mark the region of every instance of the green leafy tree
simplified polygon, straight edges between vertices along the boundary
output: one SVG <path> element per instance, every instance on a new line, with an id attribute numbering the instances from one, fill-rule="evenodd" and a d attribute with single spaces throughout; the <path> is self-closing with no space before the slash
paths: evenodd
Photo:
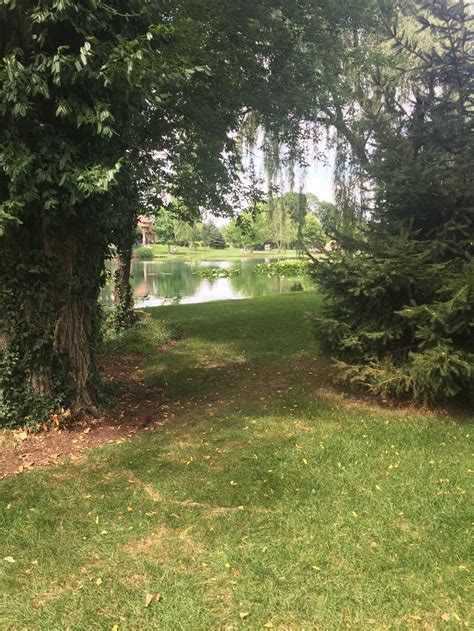
<path id="1" fill-rule="evenodd" d="M 311 249 L 322 248 L 325 244 L 327 240 L 327 236 L 323 230 L 319 219 L 312 213 L 308 213 L 305 218 L 304 224 L 302 230 L 302 244 L 307 248 Z"/>
<path id="2" fill-rule="evenodd" d="M 77 414 L 95 413 L 97 401 L 95 350 L 99 319 L 97 304 L 104 259 L 110 242 L 116 208 L 111 190 L 120 179 L 128 141 L 126 129 L 148 92 L 158 43 L 169 28 L 163 23 L 153 31 L 156 8 L 143 4 L 143 11 L 127 13 L 128 3 L 96 2 L 93 9 L 88 3 L 64 0 L 59 3 L 3 2 L 0 8 L 0 206 L 0 262 L 2 327 L 6 341 L 0 378 L 0 415 L 9 423 L 33 416 L 39 417 L 65 403 Z"/>
<path id="3" fill-rule="evenodd" d="M 251 248 L 258 244 L 262 241 L 259 229 L 258 220 L 263 217 L 263 213 L 258 211 L 256 212 L 246 211 L 239 214 L 236 218 L 232 219 L 228 226 L 225 227 L 223 231 L 225 239 L 235 247 L 242 248 Z"/>
<path id="4" fill-rule="evenodd" d="M 168 246 L 168 253 L 171 249 L 171 245 L 176 242 L 175 225 L 175 219 L 171 211 L 162 208 L 157 215 L 154 225 L 154 229 L 158 243 L 165 244 Z"/>
<path id="5" fill-rule="evenodd" d="M 197 222 L 187 222 L 179 219 L 175 219 L 175 225 L 174 229 L 177 243 L 181 245 L 185 245 L 191 248 L 195 248 L 198 242 L 202 240 L 202 233 L 203 225 Z"/>

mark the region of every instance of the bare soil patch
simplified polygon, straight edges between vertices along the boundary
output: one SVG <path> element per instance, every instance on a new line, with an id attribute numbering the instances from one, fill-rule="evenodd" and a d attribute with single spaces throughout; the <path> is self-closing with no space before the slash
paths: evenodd
<path id="1" fill-rule="evenodd" d="M 88 449 L 108 443 L 119 442 L 130 439 L 153 425 L 164 424 L 169 414 L 169 409 L 164 406 L 163 392 L 159 388 L 147 386 L 143 381 L 142 358 L 138 356 L 110 356 L 102 358 L 100 363 L 103 377 L 106 383 L 119 384 L 120 388 L 113 405 L 103 416 L 53 428 L 36 434 L 28 434 L 24 431 L 6 432 L 0 439 L 0 446 L 2 453 L 0 465 L 0 478 L 30 470 L 39 467 L 55 466 L 67 459 L 80 460 Z"/>

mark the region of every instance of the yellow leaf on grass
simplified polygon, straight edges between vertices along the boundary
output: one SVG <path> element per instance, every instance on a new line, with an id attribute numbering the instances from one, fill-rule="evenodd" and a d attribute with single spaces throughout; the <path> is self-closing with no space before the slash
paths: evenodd
<path id="1" fill-rule="evenodd" d="M 306 466 L 308 463 L 307 459 L 305 458 L 303 458 L 302 461 Z"/>
<path id="2" fill-rule="evenodd" d="M 16 560 L 11 556 L 7 556 L 3 558 L 5 559 L 4 560 L 9 563 L 16 563 Z"/>
<path id="3" fill-rule="evenodd" d="M 251 614 L 248 612 L 240 612 L 239 615 L 242 620 L 244 620 Z"/>
<path id="4" fill-rule="evenodd" d="M 273 628 L 273 626 L 272 621 L 271 623 L 270 621 L 265 624 L 264 623 L 264 628 L 268 628 L 269 629 Z"/>
<path id="5" fill-rule="evenodd" d="M 99 586 L 102 584 L 102 580 L 100 577 L 96 579 L 96 585 Z"/>
<path id="6" fill-rule="evenodd" d="M 145 595 L 144 606 L 147 607 L 154 601 L 159 602 L 161 599 L 161 595 L 157 593 L 158 594 L 154 594 L 148 593 Z"/>
<path id="7" fill-rule="evenodd" d="M 450 617 L 449 613 L 443 613 L 441 616 L 442 619 L 447 622 L 450 620 Z"/>
<path id="8" fill-rule="evenodd" d="M 119 627 L 118 624 L 114 624 L 112 627 L 112 630 L 110 631 L 118 631 Z"/>

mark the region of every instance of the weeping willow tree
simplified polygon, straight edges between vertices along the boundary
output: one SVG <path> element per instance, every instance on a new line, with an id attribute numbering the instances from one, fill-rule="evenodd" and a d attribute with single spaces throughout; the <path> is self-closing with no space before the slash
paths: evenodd
<path id="1" fill-rule="evenodd" d="M 474 384 L 474 278 L 472 237 L 474 229 L 473 151 L 473 52 L 472 13 L 467 2 L 450 0 L 415 0 L 397 4 L 378 2 L 376 18 L 343 31 L 343 54 L 336 60 L 326 57 L 324 98 L 320 98 L 311 115 L 299 121 L 300 134 L 281 135 L 270 126 L 263 144 L 269 191 L 286 171 L 290 184 L 295 164 L 304 164 L 305 123 L 311 124 L 316 136 L 321 128 L 329 130 L 328 147 L 335 151 L 335 185 L 340 227 L 335 235 L 340 247 L 315 264 L 314 277 L 328 299 L 324 315 L 315 318 L 316 330 L 328 353 L 335 357 L 339 376 L 346 381 L 369 388 L 371 392 L 431 401 L 473 396 Z"/>
<path id="2" fill-rule="evenodd" d="M 147 109 L 137 123 L 149 130 L 139 146 L 143 166 L 140 193 L 134 196 L 134 203 L 117 244 L 120 262 L 116 282 L 116 326 L 133 325 L 133 309 L 129 281 L 132 226 L 140 213 L 152 214 L 162 207 L 169 207 L 179 220 L 194 222 L 200 219 L 204 211 L 211 209 L 214 214 L 231 215 L 236 208 L 255 204 L 262 199 L 261 180 L 256 175 L 252 152 L 259 140 L 263 138 L 263 152 L 270 198 L 270 213 L 275 208 L 275 222 L 281 224 L 276 239 L 283 248 L 283 227 L 291 218 L 298 223 L 298 240 L 301 244 L 305 211 L 304 197 L 300 196 L 297 210 L 272 201 L 286 173 L 293 183 L 295 166 L 305 163 L 304 143 L 309 129 L 303 130 L 302 123 L 312 120 L 315 107 L 323 112 L 328 100 L 327 91 L 334 62 L 344 53 L 348 30 L 367 21 L 372 14 L 372 0 L 358 0 L 340 8 L 329 2 L 265 1 L 250 8 L 245 1 L 213 4 L 212 0 L 193 6 L 192 18 L 205 21 L 205 28 L 200 24 L 201 41 L 198 58 L 206 62 L 206 72 L 195 73 L 188 82 L 171 91 L 171 102 L 166 102 L 165 120 L 168 127 L 163 129 L 163 116 L 158 117 Z M 245 169 L 242 155 L 250 153 L 250 159 Z M 160 157 L 157 162 L 156 145 L 160 145 Z M 171 199 L 178 200 L 175 205 L 166 202 Z M 244 180 L 241 176 L 243 169 L 247 172 Z"/>

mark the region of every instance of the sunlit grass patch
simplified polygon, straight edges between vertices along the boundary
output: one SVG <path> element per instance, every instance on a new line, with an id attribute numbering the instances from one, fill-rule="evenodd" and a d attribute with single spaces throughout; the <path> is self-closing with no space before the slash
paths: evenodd
<path id="1" fill-rule="evenodd" d="M 10 478 L 2 482 L 2 557 L 11 556 L 15 562 L 1 561 L 5 628 L 48 629 L 74 628 L 245 629 L 332 629 L 467 629 L 471 613 L 469 589 L 469 531 L 472 515 L 468 484 L 472 431 L 467 418 L 409 408 L 385 408 L 355 400 L 332 388 L 326 374 L 327 361 L 314 360 L 312 333 L 303 315 L 319 303 L 316 294 L 267 298 L 238 303 L 157 309 L 159 318 L 187 328 L 187 337 L 161 354 L 148 356 L 150 382 L 168 383 L 169 422 L 155 431 L 147 431 L 138 439 L 92 452 L 82 463 Z M 221 366 L 206 365 L 203 356 L 219 358 L 221 348 L 227 349 Z M 146 606 L 147 596 L 161 595 Z"/>

